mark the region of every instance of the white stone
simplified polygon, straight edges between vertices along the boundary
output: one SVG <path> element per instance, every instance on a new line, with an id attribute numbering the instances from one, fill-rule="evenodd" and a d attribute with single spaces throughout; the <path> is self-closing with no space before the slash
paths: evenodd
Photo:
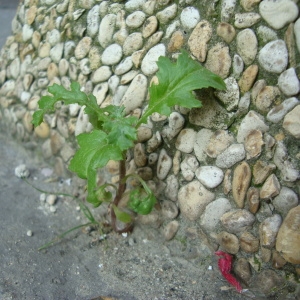
<path id="1" fill-rule="evenodd" d="M 167 153 L 165 149 L 162 149 L 160 152 L 158 159 L 157 168 L 157 176 L 160 180 L 164 180 L 167 176 L 172 166 L 172 160 Z"/>
<path id="2" fill-rule="evenodd" d="M 166 24 L 170 22 L 176 15 L 177 11 L 177 4 L 173 4 L 173 5 L 167 7 L 163 10 L 157 13 L 156 16 L 160 23 L 162 24 Z"/>
<path id="3" fill-rule="evenodd" d="M 185 121 L 184 117 L 180 114 L 177 112 L 172 112 L 169 117 L 168 120 L 168 126 L 164 127 L 162 131 L 162 136 L 170 141 L 172 139 L 180 132 L 184 125 Z"/>
<path id="4" fill-rule="evenodd" d="M 146 1 L 147 0 L 128 0 L 130 1 L 126 1 L 125 6 L 126 10 L 131 11 L 137 10 L 141 8 L 142 6 Z"/>
<path id="5" fill-rule="evenodd" d="M 294 31 L 296 43 L 298 50 L 299 53 L 300 51 L 300 18 L 295 22 L 294 27 Z"/>
<path id="6" fill-rule="evenodd" d="M 11 63 L 9 67 L 10 75 L 12 77 L 16 80 L 19 75 L 20 71 L 20 60 L 18 57 L 14 59 Z"/>
<path id="7" fill-rule="evenodd" d="M 103 66 L 94 71 L 91 77 L 91 81 L 94 83 L 97 83 L 105 81 L 109 79 L 112 74 L 111 68 L 108 66 Z"/>
<path id="8" fill-rule="evenodd" d="M 116 66 L 115 71 L 114 70 L 115 75 L 121 75 L 129 71 L 130 71 L 133 66 L 132 58 L 129 56 L 124 59 Z"/>
<path id="9" fill-rule="evenodd" d="M 271 248 L 275 246 L 276 238 L 278 232 L 281 224 L 282 223 L 282 219 L 280 215 L 278 214 L 274 214 L 274 215 L 265 219 L 260 225 L 259 229 L 260 241 L 260 245 L 267 248 Z"/>
<path id="10" fill-rule="evenodd" d="M 247 28 L 252 26 L 257 23 L 260 19 L 261 17 L 260 15 L 256 13 L 251 12 L 249 13 L 239 13 L 235 14 L 235 22 L 234 24 L 236 28 Z"/>
<path id="11" fill-rule="evenodd" d="M 166 54 L 166 48 L 164 44 L 158 44 L 150 49 L 145 56 L 142 62 L 141 67 L 142 72 L 146 75 L 151 75 L 155 73 L 158 69 L 158 67 L 156 63 L 159 57 L 161 56 L 165 56 Z"/>
<path id="12" fill-rule="evenodd" d="M 237 142 L 242 143 L 246 140 L 245 139 L 249 134 L 252 130 L 259 130 L 263 132 L 263 133 L 269 130 L 269 126 L 266 125 L 264 121 L 264 117 L 254 111 L 249 111 L 249 112 L 244 118 L 242 121 L 238 130 L 237 137 Z"/>
<path id="13" fill-rule="evenodd" d="M 239 97 L 240 96 L 238 83 L 237 82 L 234 77 L 229 77 L 224 80 L 224 81 L 226 85 L 226 90 L 222 91 L 217 91 L 216 94 L 217 96 L 222 102 L 225 106 L 228 112 L 236 109 L 238 107 Z"/>
<path id="14" fill-rule="evenodd" d="M 63 54 L 64 44 L 65 43 L 58 43 L 60 44 L 56 44 L 50 51 L 50 56 L 53 61 L 53 62 L 58 63 L 61 59 Z"/>
<path id="15" fill-rule="evenodd" d="M 200 14 L 197 8 L 193 7 L 187 7 L 183 9 L 180 15 L 180 18 L 182 26 L 187 29 L 193 29 L 197 24 L 200 20 Z"/>
<path id="16" fill-rule="evenodd" d="M 221 216 L 227 212 L 231 209 L 231 205 L 229 200 L 225 198 L 218 198 L 212 202 L 207 205 L 200 219 L 200 225 L 205 229 L 210 232 L 215 230 L 217 226 L 220 221 Z"/>
<path id="17" fill-rule="evenodd" d="M 279 73 L 283 72 L 286 68 L 288 63 L 288 53 L 286 45 L 284 41 L 282 40 L 274 40 L 276 41 L 272 41 L 267 44 L 259 51 L 258 58 L 260 64 L 266 71 L 274 73 Z"/>
<path id="18" fill-rule="evenodd" d="M 299 8 L 295 2 L 291 0 L 265 0 L 260 3 L 259 8 L 259 12 L 265 21 L 273 28 L 278 30 L 282 28 L 286 25 L 294 21 L 297 17 L 299 12 Z"/>
<path id="19" fill-rule="evenodd" d="M 178 193 L 178 202 L 181 213 L 184 217 L 192 221 L 196 221 L 204 211 L 206 207 L 210 202 L 214 200 L 215 195 L 211 192 L 206 189 L 199 181 L 195 180 L 181 187 Z"/>
<path id="20" fill-rule="evenodd" d="M 196 139 L 196 132 L 192 129 L 186 128 L 188 129 L 183 129 L 179 134 L 176 140 L 175 146 L 177 150 L 181 151 L 185 153 L 190 153 L 192 152 L 194 148 L 194 144 Z"/>
<path id="21" fill-rule="evenodd" d="M 67 41 L 66 43 L 65 41 L 64 48 L 64 58 L 67 59 L 68 59 L 73 55 L 74 51 L 74 50 L 76 46 L 74 41 Z"/>
<path id="22" fill-rule="evenodd" d="M 140 28 L 144 22 L 146 18 L 146 16 L 144 12 L 140 11 L 136 11 L 126 17 L 126 25 L 131 28 L 135 29 L 136 28 Z"/>
<path id="23" fill-rule="evenodd" d="M 91 10 L 89 10 L 87 17 L 87 34 L 92 37 L 94 37 L 97 33 L 99 29 L 100 17 L 99 5 L 95 5 Z"/>
<path id="24" fill-rule="evenodd" d="M 22 164 L 18 166 L 15 169 L 15 176 L 19 178 L 25 178 L 29 177 L 30 173 L 28 169 L 25 164 Z"/>
<path id="25" fill-rule="evenodd" d="M 194 152 L 197 158 L 200 162 L 205 161 L 206 161 L 207 156 L 206 151 L 205 151 L 213 134 L 213 131 L 203 128 L 205 129 L 201 129 L 196 135 L 196 137 L 194 145 Z"/>
<path id="26" fill-rule="evenodd" d="M 205 187 L 210 188 L 214 188 L 218 186 L 223 181 L 224 175 L 223 171 L 219 168 L 214 166 L 201 166 L 196 170 L 195 174 L 198 179 Z"/>
<path id="27" fill-rule="evenodd" d="M 123 84 L 121 85 L 126 84 L 132 81 L 139 73 L 137 70 L 132 70 L 124 74 L 121 78 L 120 83 Z"/>
<path id="28" fill-rule="evenodd" d="M 265 44 L 271 41 L 279 39 L 278 38 L 276 31 L 273 30 L 268 27 L 264 26 L 259 26 L 256 32 L 258 36 L 262 41 Z"/>
<path id="29" fill-rule="evenodd" d="M 116 44 L 112 44 L 105 49 L 101 58 L 102 59 L 102 63 L 106 65 L 114 65 L 118 63 L 119 63 L 122 57 L 122 48 L 120 45 Z"/>
<path id="30" fill-rule="evenodd" d="M 78 60 L 83 58 L 86 57 L 89 52 L 91 48 L 92 40 L 90 37 L 85 37 L 80 40 L 75 49 L 75 51 L 74 53 L 77 60 L 78 58 Z"/>
<path id="31" fill-rule="evenodd" d="M 180 25 L 180 22 L 177 20 L 173 22 L 169 25 L 168 26 L 166 30 L 165 38 L 170 38 L 173 33 L 176 29 L 180 27 L 181 23 Z"/>
<path id="32" fill-rule="evenodd" d="M 235 10 L 236 0 L 222 0 L 221 13 L 221 21 L 224 22 L 229 22 Z"/>
<path id="33" fill-rule="evenodd" d="M 80 62 L 80 68 L 81 72 L 83 75 L 87 75 L 91 73 L 90 64 L 89 59 L 87 58 L 83 58 Z"/>
<path id="34" fill-rule="evenodd" d="M 236 38 L 237 46 L 237 50 L 238 54 L 242 57 L 243 60 L 246 65 L 250 65 L 256 57 L 257 51 L 258 42 L 255 34 L 253 30 L 248 28 L 243 30 L 238 33 Z"/>
<path id="35" fill-rule="evenodd" d="M 141 106 L 144 101 L 146 97 L 148 84 L 147 79 L 143 74 L 139 74 L 134 78 L 129 87 L 126 91 L 121 101 L 121 105 L 124 105 L 126 113 L 128 113 Z"/>
<path id="36" fill-rule="evenodd" d="M 113 94 L 115 93 L 120 82 L 120 78 L 116 75 L 111 76 L 108 80 L 108 86 L 111 93 Z"/>
<path id="37" fill-rule="evenodd" d="M 22 30 L 22 38 L 24 42 L 25 42 L 29 41 L 32 37 L 34 31 L 32 27 L 30 25 L 26 24 L 24 24 Z"/>
<path id="38" fill-rule="evenodd" d="M 93 90 L 93 94 L 96 98 L 97 100 L 97 104 L 100 106 L 104 100 L 108 91 L 108 84 L 107 82 L 103 82 L 101 83 L 96 85 Z"/>
<path id="39" fill-rule="evenodd" d="M 194 179 L 196 169 L 198 168 L 199 164 L 195 156 L 191 155 L 186 155 L 184 159 L 180 165 L 181 173 L 184 179 L 188 181 L 190 181 Z"/>
<path id="40" fill-rule="evenodd" d="M 281 121 L 289 111 L 291 111 L 295 106 L 299 104 L 299 100 L 295 97 L 293 97 L 285 100 L 280 104 L 271 109 L 267 115 L 267 119 L 272 122 L 275 123 L 277 123 Z"/>
<path id="41" fill-rule="evenodd" d="M 142 48 L 143 44 L 143 38 L 141 33 L 139 32 L 134 32 L 126 37 L 126 38 L 123 45 L 123 51 L 125 55 L 130 55 L 136 51 Z"/>
<path id="42" fill-rule="evenodd" d="M 244 63 L 241 57 L 237 54 L 235 54 L 233 58 L 233 64 L 232 62 L 233 72 L 233 77 L 237 79 L 238 78 L 239 78 L 244 69 Z"/>
<path id="43" fill-rule="evenodd" d="M 284 217 L 286 216 L 290 209 L 291 209 L 297 206 L 299 203 L 298 197 L 296 193 L 291 189 L 287 187 L 282 187 L 278 196 L 277 196 L 273 199 L 272 203 L 277 211 Z"/>
<path id="44" fill-rule="evenodd" d="M 280 75 L 278 79 L 278 85 L 280 89 L 284 94 L 288 96 L 292 96 L 298 94 L 300 89 L 300 83 L 294 68 L 290 68 L 288 69 L 282 73 Z"/>
<path id="45" fill-rule="evenodd" d="M 217 156 L 216 161 L 216 166 L 220 168 L 229 168 L 231 167 L 238 162 L 244 159 L 246 155 L 246 153 L 243 144 L 231 144 L 227 149 Z"/>
<path id="46" fill-rule="evenodd" d="M 109 45 L 110 45 L 113 39 L 113 36 L 115 28 L 116 19 L 116 15 L 112 14 L 107 14 L 102 20 L 100 24 L 99 31 L 98 40 L 100 44 L 103 48 L 105 48 Z"/>
<path id="47" fill-rule="evenodd" d="M 53 46 L 60 42 L 60 32 L 56 29 L 54 29 L 50 31 L 47 34 L 47 41 L 51 44 L 49 45 Z"/>

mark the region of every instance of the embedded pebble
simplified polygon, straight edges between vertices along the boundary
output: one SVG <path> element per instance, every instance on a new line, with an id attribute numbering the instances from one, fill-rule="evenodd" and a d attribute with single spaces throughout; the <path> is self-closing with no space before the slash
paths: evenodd
<path id="1" fill-rule="evenodd" d="M 77 45 L 74 52 L 76 59 L 81 59 L 85 57 L 88 53 L 91 47 L 92 41 L 93 40 L 89 37 L 85 37 L 81 39 Z"/>
<path id="2" fill-rule="evenodd" d="M 216 227 L 220 221 L 220 217 L 225 213 L 231 209 L 231 205 L 229 200 L 225 198 L 218 198 L 207 205 L 200 219 L 200 224 L 205 230 L 209 231 L 213 231 Z"/>
<path id="3" fill-rule="evenodd" d="M 51 49 L 49 54 L 54 63 L 59 63 L 60 59 L 61 60 L 63 53 L 64 44 L 62 43 L 58 43 L 60 44 L 57 44 Z"/>
<path id="4" fill-rule="evenodd" d="M 104 17 L 101 21 L 99 29 L 98 40 L 100 44 L 103 48 L 105 48 L 112 43 L 114 31 L 115 31 L 116 15 L 114 14 L 108 14 L 104 16 Z"/>
<path id="5" fill-rule="evenodd" d="M 162 24 L 166 24 L 170 22 L 176 15 L 177 11 L 177 4 L 173 4 L 173 5 L 167 7 L 163 10 L 157 13 L 156 16 L 160 23 Z"/>
<path id="6" fill-rule="evenodd" d="M 247 153 L 247 159 L 255 158 L 256 157 L 260 155 L 262 150 L 262 147 L 264 144 L 262 132 L 259 130 L 253 130 L 246 136 L 244 146 L 245 144 L 245 149 Z"/>
<path id="7" fill-rule="evenodd" d="M 121 75 L 127 72 L 131 69 L 133 65 L 132 59 L 131 57 L 127 57 L 121 61 L 116 67 L 114 72 L 116 76 L 117 75 Z"/>
<path id="8" fill-rule="evenodd" d="M 280 104 L 276 106 L 269 111 L 267 115 L 267 119 L 272 122 L 275 123 L 277 123 L 281 121 L 289 111 L 291 111 L 295 106 L 299 104 L 299 100 L 295 97 L 293 97 L 285 100 Z"/>
<path id="9" fill-rule="evenodd" d="M 160 152 L 158 159 L 157 168 L 157 177 L 161 180 L 165 179 L 167 176 L 172 166 L 172 160 L 168 154 L 167 153 L 165 149 L 162 149 Z"/>
<path id="10" fill-rule="evenodd" d="M 248 28 L 239 32 L 236 37 L 237 49 L 238 54 L 240 55 L 246 65 L 250 65 L 252 63 L 256 56 L 258 47 L 258 43 L 257 38 L 253 30 Z"/>
<path id="11" fill-rule="evenodd" d="M 120 45 L 116 44 L 109 45 L 111 46 L 106 47 L 102 55 L 101 59 L 103 64 L 106 65 L 114 65 L 120 62 L 123 53 L 122 52 L 122 48 Z"/>
<path id="12" fill-rule="evenodd" d="M 275 164 L 281 172 L 281 178 L 286 181 L 291 182 L 292 182 L 300 178 L 300 171 L 296 169 L 295 169 L 294 165 L 291 161 L 289 156 L 285 145 L 281 142 L 277 142 L 276 148 L 274 154 L 274 156 L 273 160 Z"/>
<path id="13" fill-rule="evenodd" d="M 239 92 L 239 87 L 234 77 L 229 77 L 224 80 L 224 81 L 226 85 L 226 89 L 223 91 L 218 91 L 217 90 L 216 95 L 221 101 L 224 105 L 226 107 L 227 111 L 231 111 L 236 109 L 238 105 L 240 93 Z"/>
<path id="14" fill-rule="evenodd" d="M 230 24 L 225 22 L 222 22 L 218 24 L 217 31 L 216 31 L 219 36 L 227 43 L 231 43 L 234 38 L 236 34 L 235 28 Z"/>
<path id="15" fill-rule="evenodd" d="M 268 164 L 265 162 L 261 160 L 259 160 L 254 164 L 253 169 L 254 184 L 262 184 L 266 179 L 272 172 L 272 171 L 276 169 L 276 166 L 273 164 Z"/>
<path id="16" fill-rule="evenodd" d="M 248 285 L 249 285 L 251 278 L 252 274 L 250 264 L 247 259 L 242 257 L 238 259 L 234 267 L 234 274 L 244 282 Z"/>
<path id="17" fill-rule="evenodd" d="M 25 164 L 22 164 L 18 166 L 15 169 L 15 176 L 19 178 L 28 178 L 30 174 L 30 172 Z"/>
<path id="18" fill-rule="evenodd" d="M 143 44 L 143 41 L 142 34 L 138 32 L 136 32 L 127 36 L 124 42 L 123 47 L 123 51 L 125 55 L 130 55 L 134 53 L 136 51 L 142 48 Z"/>
<path id="19" fill-rule="evenodd" d="M 100 18 L 99 13 L 99 5 L 95 5 L 88 13 L 87 18 L 87 32 L 89 36 L 94 37 L 97 33 L 99 29 Z"/>
<path id="20" fill-rule="evenodd" d="M 183 129 L 179 134 L 176 140 L 175 146 L 177 150 L 179 150 L 185 153 L 190 153 L 192 152 L 194 148 L 194 144 L 196 139 L 196 132 L 192 129 Z"/>
<path id="21" fill-rule="evenodd" d="M 188 40 L 188 45 L 191 52 L 200 62 L 204 62 L 206 58 L 207 52 L 207 42 L 211 39 L 212 35 L 212 27 L 211 25 L 208 21 L 204 20 L 200 22 L 199 22 L 194 29 L 191 34 Z"/>
<path id="22" fill-rule="evenodd" d="M 274 247 L 276 241 L 276 237 L 282 222 L 282 218 L 279 214 L 275 214 L 272 216 L 267 218 L 260 224 L 259 229 L 260 245 L 267 248 L 271 248 Z"/>
<path id="23" fill-rule="evenodd" d="M 181 161 L 180 167 L 182 175 L 183 176 L 185 180 L 189 181 L 193 180 L 194 176 L 195 176 L 195 172 L 197 169 L 199 165 L 199 164 L 195 156 L 191 155 L 186 155 L 186 156 L 182 162 Z"/>
<path id="24" fill-rule="evenodd" d="M 300 139 L 300 117 L 299 119 L 300 111 L 300 105 L 297 105 L 293 110 L 286 114 L 283 121 L 283 128 L 288 132 L 295 137 L 295 138 Z"/>
<path id="25" fill-rule="evenodd" d="M 145 147 L 144 144 L 138 143 L 134 146 L 134 160 L 137 167 L 142 167 L 146 165 L 147 163 L 147 156 L 145 151 Z"/>
<path id="26" fill-rule="evenodd" d="M 108 66 L 103 66 L 94 71 L 91 77 L 92 84 L 93 83 L 99 83 L 107 80 L 111 77 L 112 73 L 111 68 Z"/>
<path id="27" fill-rule="evenodd" d="M 280 75 L 278 79 L 278 85 L 280 89 L 284 94 L 288 96 L 292 96 L 298 94 L 300 89 L 300 84 L 299 80 L 297 76 L 294 68 L 289 68 L 291 69 L 288 69 L 282 73 Z"/>
<path id="28" fill-rule="evenodd" d="M 232 171 L 231 169 L 227 169 L 224 175 L 223 186 L 223 191 L 225 195 L 228 195 L 231 190 L 232 190 Z"/>
<path id="29" fill-rule="evenodd" d="M 200 162 L 203 161 L 207 160 L 206 159 L 207 153 L 206 155 L 205 150 L 209 141 L 213 134 L 213 131 L 203 128 L 205 129 L 201 129 L 196 135 L 194 146 L 194 152 L 197 158 Z"/>
<path id="30" fill-rule="evenodd" d="M 166 183 L 167 185 L 164 192 L 165 192 L 165 196 L 169 199 L 175 202 L 178 198 L 178 194 L 179 184 L 177 177 L 173 174 L 169 176 L 168 176 L 166 180 Z"/>
<path id="31" fill-rule="evenodd" d="M 219 233 L 217 237 L 218 242 L 220 245 L 221 249 L 225 251 L 227 253 L 233 254 L 237 254 L 239 250 L 239 241 L 236 235 L 229 233 L 225 231 L 223 231 Z"/>
<path id="32" fill-rule="evenodd" d="M 243 119 L 238 130 L 237 137 L 237 142 L 241 143 L 245 141 L 245 139 L 252 130 L 259 130 L 264 133 L 269 130 L 269 126 L 265 124 L 264 119 L 265 118 L 256 112 L 251 110 L 248 113 Z"/>
<path id="33" fill-rule="evenodd" d="M 241 57 L 237 54 L 235 54 L 233 58 L 233 64 L 232 62 L 233 72 L 233 77 L 235 78 L 239 78 L 244 69 L 244 63 Z"/>
<path id="34" fill-rule="evenodd" d="M 163 128 L 162 132 L 162 136 L 170 141 L 171 140 L 180 132 L 184 125 L 185 121 L 184 117 L 180 114 L 177 112 L 172 112 L 168 118 L 168 126 Z"/>
<path id="35" fill-rule="evenodd" d="M 239 239 L 240 243 L 241 250 L 248 253 L 254 253 L 258 251 L 259 247 L 259 239 L 254 236 L 254 235 L 247 231 L 246 231 L 242 233 Z"/>
<path id="36" fill-rule="evenodd" d="M 259 69 L 257 65 L 250 65 L 243 73 L 238 83 L 241 93 L 244 93 L 249 91 L 252 87 L 254 83 L 258 73 L 258 69 Z"/>
<path id="37" fill-rule="evenodd" d="M 210 157 L 215 158 L 221 153 L 231 144 L 234 142 L 234 138 L 228 131 L 224 130 L 216 130 L 212 135 L 209 140 L 209 141 L 205 150 L 206 154 Z"/>
<path id="38" fill-rule="evenodd" d="M 300 233 L 299 229 L 300 225 L 300 205 L 291 209 L 286 217 L 283 222 L 279 230 L 276 241 L 276 249 L 283 257 L 287 261 L 293 264 L 300 264 Z"/>
<path id="39" fill-rule="evenodd" d="M 238 165 L 235 169 L 233 174 L 232 191 L 233 196 L 234 200 L 239 208 L 243 208 L 244 206 L 246 194 L 250 185 L 251 177 L 251 171 L 250 167 L 247 162 L 244 161 Z"/>
<path id="40" fill-rule="evenodd" d="M 53 206 L 56 202 L 57 201 L 57 197 L 58 196 L 51 194 L 46 197 L 46 201 L 49 205 Z"/>
<path id="41" fill-rule="evenodd" d="M 158 69 L 158 67 L 156 63 L 159 57 L 161 56 L 165 56 L 166 54 L 166 48 L 164 44 L 158 44 L 149 50 L 145 56 L 142 61 L 141 68 L 142 72 L 146 75 L 151 75 L 155 73 Z"/>
<path id="42" fill-rule="evenodd" d="M 263 199 L 269 199 L 274 197 L 278 195 L 280 191 L 280 184 L 277 178 L 274 174 L 271 174 L 267 179 L 263 185 L 260 191 L 260 198 Z"/>
<path id="43" fill-rule="evenodd" d="M 241 0 L 240 3 L 240 4 L 244 9 L 246 11 L 252 11 L 257 5 L 258 4 L 259 4 L 261 0 Z"/>
<path id="44" fill-rule="evenodd" d="M 238 234 L 243 232 L 251 227 L 255 221 L 255 219 L 254 215 L 249 212 L 248 210 L 244 209 L 236 209 L 225 213 L 220 219 L 222 224 L 226 229 L 228 231 L 231 233 Z"/>
<path id="45" fill-rule="evenodd" d="M 195 174 L 198 179 L 205 187 L 210 188 L 214 188 L 221 184 L 222 180 L 223 182 L 224 175 L 223 171 L 219 168 L 214 166 L 201 166 L 196 170 Z"/>
<path id="46" fill-rule="evenodd" d="M 126 25 L 131 28 L 137 28 L 141 27 L 144 22 L 146 18 L 146 16 L 144 12 L 140 11 L 136 11 L 131 14 L 127 16 L 126 21 Z"/>
<path id="47" fill-rule="evenodd" d="M 139 107 L 141 107 L 142 104 L 145 99 L 147 91 L 147 78 L 142 74 L 138 74 L 132 81 L 129 87 L 126 91 L 122 99 L 120 104 L 125 106 L 125 110 L 127 114 L 128 113 Z"/>
<path id="48" fill-rule="evenodd" d="M 93 94 L 96 98 L 97 100 L 97 104 L 100 106 L 104 100 L 108 91 L 108 84 L 107 82 L 103 82 L 96 85 L 93 90 Z"/>
<path id="49" fill-rule="evenodd" d="M 239 13 L 235 14 L 235 20 L 234 24 L 236 28 L 247 28 L 252 26 L 258 22 L 260 20 L 261 16 L 257 13 L 250 12 L 252 13 Z"/>
<path id="50" fill-rule="evenodd" d="M 180 188 L 178 194 L 178 202 L 180 210 L 183 216 L 189 220 L 194 221 L 198 219 L 205 209 L 205 207 L 215 198 L 214 193 L 209 191 L 198 181 L 193 181 L 185 185 Z"/>
<path id="51" fill-rule="evenodd" d="M 299 203 L 298 197 L 296 193 L 291 189 L 287 187 L 283 186 L 281 189 L 279 194 L 273 199 L 272 203 L 277 211 L 280 212 L 281 215 L 285 217 L 290 210 L 298 205 Z"/>
<path id="52" fill-rule="evenodd" d="M 221 20 L 222 22 L 226 22 L 230 21 L 231 18 L 234 12 L 236 4 L 236 0 L 224 0 L 222 1 L 221 12 Z"/>
<path id="53" fill-rule="evenodd" d="M 292 22 L 297 18 L 299 10 L 297 5 L 294 1 L 290 0 L 279 0 L 275 1 L 269 0 L 265 0 L 260 3 L 259 8 L 259 12 L 262 17 L 272 28 L 277 29 L 281 29 L 286 25 Z"/>
<path id="54" fill-rule="evenodd" d="M 243 144 L 232 144 L 232 145 L 227 148 L 227 149 L 217 156 L 216 161 L 216 166 L 220 168 L 229 168 L 231 167 L 238 162 L 244 159 L 246 155 L 246 153 Z"/>
<path id="55" fill-rule="evenodd" d="M 217 43 L 216 45 L 211 48 L 208 52 L 205 67 L 222 78 L 225 79 L 229 74 L 230 69 L 231 65 L 231 57 L 229 54 L 229 47 L 221 43 Z"/>
<path id="56" fill-rule="evenodd" d="M 296 42 L 297 48 L 300 53 L 300 18 L 297 18 L 299 19 L 295 22 L 294 27 L 294 31 Z"/>
<path id="57" fill-rule="evenodd" d="M 167 241 L 171 240 L 175 235 L 177 232 L 179 228 L 179 222 L 175 220 L 169 222 L 165 227 L 163 231 L 166 242 Z"/>
<path id="58" fill-rule="evenodd" d="M 283 72 L 286 68 L 288 63 L 288 53 L 285 42 L 282 40 L 274 40 L 276 41 L 272 41 L 267 44 L 259 51 L 258 58 L 260 65 L 267 71 L 273 73 L 279 73 Z"/>
<path id="59" fill-rule="evenodd" d="M 198 9 L 194 7 L 187 7 L 183 9 L 180 15 L 180 18 L 182 26 L 187 29 L 193 29 L 197 24 L 200 20 L 200 15 Z"/>
<path id="60" fill-rule="evenodd" d="M 33 236 L 33 232 L 30 230 L 29 229 L 26 233 L 26 235 L 30 237 Z"/>
<path id="61" fill-rule="evenodd" d="M 168 219 L 175 219 L 179 213 L 177 205 L 172 201 L 164 200 L 161 205 L 161 211 L 163 216 Z"/>
<path id="62" fill-rule="evenodd" d="M 158 21 L 156 17 L 154 16 L 149 16 L 151 17 L 147 18 L 143 26 L 142 33 L 143 38 L 147 38 L 151 36 L 157 29 L 158 25 Z"/>

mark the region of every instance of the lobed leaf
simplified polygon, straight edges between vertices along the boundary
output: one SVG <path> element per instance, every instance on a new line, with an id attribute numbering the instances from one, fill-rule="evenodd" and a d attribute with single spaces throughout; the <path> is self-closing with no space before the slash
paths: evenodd
<path id="1" fill-rule="evenodd" d="M 149 89 L 150 97 L 148 108 L 138 123 L 138 125 L 147 122 L 147 117 L 156 112 L 164 115 L 169 116 L 171 112 L 171 107 L 178 105 L 187 108 L 201 107 L 201 101 L 195 98 L 192 92 L 193 90 L 210 87 L 218 89 L 225 89 L 226 86 L 222 79 L 217 75 L 206 69 L 200 64 L 189 57 L 189 55 L 186 51 L 182 51 L 178 58 L 177 63 L 172 63 L 167 57 L 160 57 L 157 63 L 159 70 L 156 74 L 158 78 L 159 84 L 152 84 Z"/>

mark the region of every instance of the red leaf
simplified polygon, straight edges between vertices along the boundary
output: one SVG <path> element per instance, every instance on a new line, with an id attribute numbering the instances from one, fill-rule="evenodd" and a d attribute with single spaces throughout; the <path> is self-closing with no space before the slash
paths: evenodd
<path id="1" fill-rule="evenodd" d="M 229 254 L 222 251 L 218 251 L 214 253 L 220 257 L 218 261 L 218 265 L 221 272 L 223 276 L 230 284 L 234 286 L 239 293 L 243 292 L 242 291 L 242 288 L 240 284 L 234 276 L 230 273 L 232 268 L 232 256 Z"/>

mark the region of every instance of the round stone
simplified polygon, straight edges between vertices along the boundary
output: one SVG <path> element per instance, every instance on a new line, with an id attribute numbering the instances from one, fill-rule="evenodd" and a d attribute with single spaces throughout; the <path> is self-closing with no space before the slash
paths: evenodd
<path id="1" fill-rule="evenodd" d="M 182 10 L 180 17 L 181 22 L 183 27 L 187 29 L 193 29 L 197 24 L 200 20 L 200 14 L 197 8 L 193 7 L 187 7 Z"/>
<path id="2" fill-rule="evenodd" d="M 300 83 L 294 68 L 289 68 L 280 75 L 278 79 L 278 85 L 280 89 L 284 94 L 288 96 L 292 96 L 298 94 L 300 89 Z"/>
<path id="3" fill-rule="evenodd" d="M 288 53 L 286 45 L 284 41 L 282 40 L 276 40 L 271 42 L 270 42 L 263 47 L 260 51 L 258 57 L 259 62 L 264 69 L 269 72 L 275 73 L 279 73 L 283 72 L 286 68 L 288 63 Z"/>
<path id="4" fill-rule="evenodd" d="M 238 33 L 236 41 L 237 41 L 237 51 L 238 53 L 242 58 L 245 64 L 248 65 L 252 63 L 256 56 L 258 43 L 256 36 L 253 30 L 249 29 L 245 29 Z"/>
<path id="5" fill-rule="evenodd" d="M 214 188 L 218 186 L 223 181 L 224 175 L 223 171 L 219 168 L 214 166 L 201 166 L 196 170 L 195 174 L 198 179 L 202 184 L 208 188 Z"/>
<path id="6" fill-rule="evenodd" d="M 120 62 L 123 53 L 122 52 L 122 48 L 120 45 L 116 44 L 112 44 L 105 49 L 101 58 L 102 59 L 102 63 L 106 65 L 114 65 Z"/>
<path id="7" fill-rule="evenodd" d="M 142 72 L 146 75 L 151 75 L 155 73 L 158 69 L 158 67 L 156 63 L 159 57 L 161 56 L 165 56 L 166 54 L 166 48 L 164 44 L 158 44 L 150 49 L 145 56 L 142 62 L 141 67 Z"/>
<path id="8" fill-rule="evenodd" d="M 126 25 L 131 28 L 137 28 L 141 27 L 145 20 L 146 16 L 144 12 L 140 11 L 136 11 L 126 17 Z"/>

